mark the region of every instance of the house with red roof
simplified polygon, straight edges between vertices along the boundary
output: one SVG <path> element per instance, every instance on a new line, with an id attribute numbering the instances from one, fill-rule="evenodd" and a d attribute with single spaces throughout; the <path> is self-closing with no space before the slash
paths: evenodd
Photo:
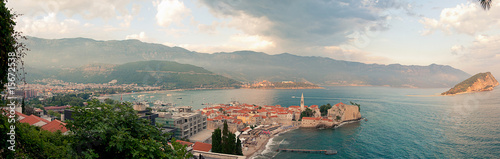
<path id="1" fill-rule="evenodd" d="M 20 120 L 21 120 L 29 116 L 16 111 L 15 113 L 17 116 L 19 121 Z"/>
<path id="2" fill-rule="evenodd" d="M 70 108 L 72 107 L 68 105 L 66 106 L 54 106 L 44 107 L 43 109 L 47 111 L 52 111 L 56 112 L 63 113 L 64 109 Z"/>
<path id="3" fill-rule="evenodd" d="M 195 144 L 194 142 L 193 150 L 198 151 L 210 152 L 212 148 L 212 145 L 207 143 L 197 142 Z"/>
<path id="4" fill-rule="evenodd" d="M 192 147 L 194 143 L 180 140 L 176 140 L 176 142 L 181 143 L 179 144 L 185 145 L 189 147 Z"/>
<path id="5" fill-rule="evenodd" d="M 345 104 L 341 102 L 336 104 L 333 106 L 341 107 L 339 106 L 345 105 Z"/>
<path id="6" fill-rule="evenodd" d="M 66 134 L 66 132 L 68 132 L 67 128 L 65 127 L 66 123 L 60 121 L 56 119 L 42 126 L 41 129 L 46 130 L 52 132 L 61 131 L 61 133 Z"/>
<path id="7" fill-rule="evenodd" d="M 34 115 L 31 115 L 27 117 L 19 121 L 23 123 L 28 123 L 30 125 L 38 126 L 42 126 L 51 122 L 47 120 Z"/>

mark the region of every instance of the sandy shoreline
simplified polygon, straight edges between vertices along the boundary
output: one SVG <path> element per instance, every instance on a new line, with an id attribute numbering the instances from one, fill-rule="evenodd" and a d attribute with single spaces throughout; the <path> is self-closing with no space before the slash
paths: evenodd
<path id="1" fill-rule="evenodd" d="M 250 154 L 246 155 L 248 159 L 249 158 L 253 158 L 261 154 L 263 151 L 267 150 L 269 145 L 274 138 L 276 136 L 280 136 L 278 135 L 283 134 L 289 131 L 294 130 L 300 128 L 299 126 L 294 126 L 296 127 L 292 127 L 283 131 L 281 131 L 266 138 L 265 142 L 261 143 L 257 150 Z"/>
<path id="2" fill-rule="evenodd" d="M 269 148 L 269 145 L 274 138 L 275 137 L 285 133 L 292 130 L 299 129 L 300 127 L 301 126 L 296 126 L 294 127 L 293 127 L 284 131 L 281 131 L 273 135 L 266 139 L 265 144 L 261 144 L 259 148 L 254 152 L 249 155 L 245 155 L 250 159 L 256 157 Z M 360 119 L 348 121 L 345 121 L 341 123 L 337 126 L 334 128 L 337 128 L 346 124 L 357 122 L 359 122 L 366 118 L 360 118 Z"/>

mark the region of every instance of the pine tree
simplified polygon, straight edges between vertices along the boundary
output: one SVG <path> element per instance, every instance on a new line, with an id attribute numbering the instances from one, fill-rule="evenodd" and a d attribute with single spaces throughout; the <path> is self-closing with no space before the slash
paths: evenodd
<path id="1" fill-rule="evenodd" d="M 241 141 L 238 137 L 237 140 L 235 147 L 235 154 L 238 155 L 243 155 L 242 150 Z"/>
<path id="2" fill-rule="evenodd" d="M 217 128 L 217 130 L 216 128 L 212 134 L 212 152 L 221 153 L 222 151 L 222 138 L 221 129 Z"/>
<path id="3" fill-rule="evenodd" d="M 225 145 L 228 147 L 227 152 L 228 150 L 228 154 L 236 154 L 236 150 L 235 143 L 236 145 L 236 141 L 235 137 L 236 138 L 235 134 L 234 134 L 230 132 L 228 135 L 228 141 L 227 139 L 228 143 Z"/>
<path id="4" fill-rule="evenodd" d="M 227 121 L 224 121 L 224 123 L 222 133 L 223 137 L 222 135 L 222 152 L 226 154 L 232 154 L 232 144 L 228 144 L 230 143 L 229 139 L 230 141 L 230 133 L 228 129 Z"/>

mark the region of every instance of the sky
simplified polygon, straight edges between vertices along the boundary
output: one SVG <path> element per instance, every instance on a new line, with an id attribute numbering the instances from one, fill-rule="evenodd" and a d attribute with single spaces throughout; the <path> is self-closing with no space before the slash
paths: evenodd
<path id="1" fill-rule="evenodd" d="M 249 50 L 274 54 L 287 53 L 304 56 L 319 56 L 342 60 L 382 64 L 425 65 L 436 64 L 449 65 L 471 74 L 489 71 L 500 77 L 500 2 L 494 0 L 490 10 L 483 10 L 476 0 L 330 0 L 289 0 L 285 1 L 265 0 L 159 0 L 152 1 L 140 0 L 10 0 L 6 5 L 15 12 L 23 15 L 17 18 L 16 30 L 21 31 L 24 35 L 50 39 L 83 37 L 99 40 L 115 40 L 136 39 L 146 42 L 163 44 L 167 46 L 177 46 L 202 53 L 229 52 L 243 50 Z"/>

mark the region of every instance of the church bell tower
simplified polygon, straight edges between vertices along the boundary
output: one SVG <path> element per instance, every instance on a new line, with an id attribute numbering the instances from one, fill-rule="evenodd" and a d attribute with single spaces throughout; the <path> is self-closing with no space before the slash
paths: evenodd
<path id="1" fill-rule="evenodd" d="M 301 111 L 304 111 L 305 110 L 304 105 L 304 98 L 303 93 L 302 93 L 300 105 Z"/>

